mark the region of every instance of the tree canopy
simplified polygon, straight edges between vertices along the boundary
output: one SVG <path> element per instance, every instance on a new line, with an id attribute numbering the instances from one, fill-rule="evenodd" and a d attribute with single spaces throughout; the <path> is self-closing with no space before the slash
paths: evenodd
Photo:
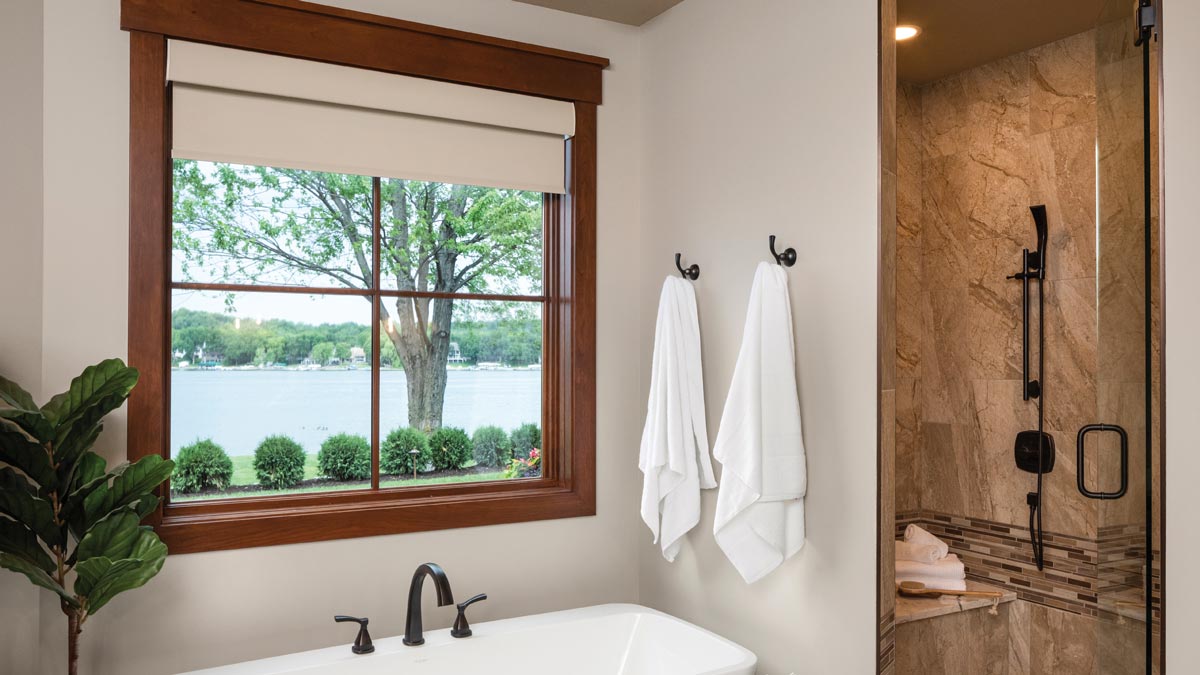
<path id="1" fill-rule="evenodd" d="M 380 237 L 373 237 L 374 181 L 371 177 L 178 160 L 174 163 L 174 244 L 176 274 L 185 280 L 210 283 L 321 286 L 370 289 L 374 278 L 373 246 L 380 246 L 380 289 L 424 293 L 541 294 L 542 270 L 542 195 L 523 191 L 384 178 L 379 181 Z M 440 426 L 455 299 L 440 297 L 388 297 L 380 306 L 381 321 L 391 329 L 383 331 L 406 371 L 410 424 L 428 429 Z"/>

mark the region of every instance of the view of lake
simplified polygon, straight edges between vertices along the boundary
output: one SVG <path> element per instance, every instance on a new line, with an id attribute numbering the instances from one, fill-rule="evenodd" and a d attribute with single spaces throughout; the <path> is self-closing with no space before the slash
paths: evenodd
<path id="1" fill-rule="evenodd" d="M 268 435 L 285 434 L 298 441 L 310 455 L 317 453 L 324 439 L 339 432 L 354 433 L 370 438 L 370 370 L 325 371 L 273 370 L 176 370 L 171 373 L 171 444 L 173 457 L 181 447 L 201 438 L 211 438 L 232 456 L 251 455 L 259 442 Z M 526 422 L 540 424 L 541 371 L 449 371 L 442 424 L 465 429 L 469 434 L 482 425 L 496 425 L 509 432 Z M 380 404 L 381 438 L 396 427 L 407 426 L 407 399 L 405 373 L 381 370 Z"/>

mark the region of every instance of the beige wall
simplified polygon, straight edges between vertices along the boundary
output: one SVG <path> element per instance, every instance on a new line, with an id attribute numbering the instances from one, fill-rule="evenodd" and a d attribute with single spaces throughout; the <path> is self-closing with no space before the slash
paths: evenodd
<path id="1" fill-rule="evenodd" d="M 0 374 L 21 384 L 41 400 L 42 243 L 41 164 L 42 86 L 41 78 L 42 8 L 40 0 L 17 0 L 0 4 L 0 83 L 4 83 L 0 101 L 0 286 Z M 24 578 L 0 569 L 0 639 L 0 673 L 26 673 L 36 670 L 36 651 L 29 646 L 37 641 L 38 591 Z"/>
<path id="2" fill-rule="evenodd" d="M 643 47 L 643 200 L 644 248 L 639 292 L 654 298 L 678 251 L 702 269 L 696 285 L 702 334 L 709 433 L 714 438 L 740 341 L 750 283 L 757 263 L 768 259 L 768 234 L 797 249 L 800 261 L 788 271 L 796 329 L 798 374 L 808 465 L 807 544 L 799 554 L 763 580 L 748 587 L 715 544 L 711 533 L 716 492 L 704 493 L 703 516 L 674 563 L 666 563 L 643 525 L 637 530 L 641 602 L 688 619 L 742 643 L 760 656 L 760 673 L 869 673 L 875 663 L 876 314 L 877 214 L 876 13 L 875 2 L 831 3 L 789 0 L 688 0 L 646 25 Z M 642 397 L 648 389 L 648 364 L 656 307 L 647 301 L 641 313 Z"/>
<path id="3" fill-rule="evenodd" d="M 596 603 L 637 600 L 636 561 L 631 552 L 637 510 L 635 449 L 639 431 L 631 421 L 639 417 L 636 351 L 641 338 L 637 323 L 625 320 L 640 290 L 628 269 L 638 255 L 638 54 L 636 29 L 515 3 L 493 1 L 358 0 L 338 3 L 358 9 L 608 56 L 614 65 L 605 75 L 605 102 L 599 116 L 598 481 L 598 516 L 590 518 L 170 557 L 161 575 L 147 588 L 119 597 L 85 627 L 81 654 L 91 673 L 164 673 L 349 642 L 353 635 L 331 621 L 335 612 L 370 616 L 377 637 L 402 632 L 406 592 L 412 569 L 428 559 L 443 564 L 459 594 L 489 593 L 490 599 L 475 610 L 477 621 Z M 44 376 L 47 390 L 60 390 L 85 364 L 126 352 L 128 36 L 118 29 L 118 0 L 48 0 L 45 9 L 45 315 L 43 319 Z M 49 655 L 44 672 L 62 672 L 63 617 L 48 594 L 42 593 L 42 644 Z M 115 415 L 100 445 L 110 461 L 123 459 L 123 415 Z M 453 620 L 452 610 L 429 608 L 426 624 L 443 628 Z"/>
<path id="4" fill-rule="evenodd" d="M 1167 465 L 1164 495 L 1167 528 L 1165 580 L 1166 598 L 1166 664 L 1168 673 L 1187 673 L 1195 668 L 1194 638 L 1200 626 L 1200 576 L 1195 575 L 1195 561 L 1200 560 L 1200 520 L 1196 519 L 1195 482 L 1200 473 L 1200 457 L 1193 423 L 1200 400 L 1195 384 L 1200 378 L 1200 303 L 1200 269 L 1195 260 L 1200 247 L 1200 229 L 1197 217 L 1200 207 L 1200 126 L 1197 122 L 1200 105 L 1200 77 L 1196 77 L 1200 56 L 1200 4 L 1183 0 L 1165 0 L 1163 12 L 1163 85 L 1164 237 L 1166 288 L 1164 299 L 1166 312 L 1165 333 L 1166 375 L 1165 380 Z"/>

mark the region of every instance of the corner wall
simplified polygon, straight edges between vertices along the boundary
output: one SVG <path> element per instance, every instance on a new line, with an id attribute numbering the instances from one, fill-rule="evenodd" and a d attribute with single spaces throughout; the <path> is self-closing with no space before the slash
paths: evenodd
<path id="1" fill-rule="evenodd" d="M 598 513 L 595 517 L 169 557 L 162 573 L 148 587 L 120 596 L 88 623 L 82 635 L 82 673 L 133 675 L 181 671 L 344 643 L 353 637 L 331 620 L 337 612 L 368 616 L 378 636 L 402 633 L 406 592 L 412 569 L 429 559 L 444 565 L 458 593 L 488 592 L 490 600 L 473 609 L 477 621 L 601 603 L 636 601 L 636 562 L 630 552 L 637 509 L 635 449 L 639 430 L 629 423 L 639 415 L 636 351 L 642 335 L 626 317 L 637 312 L 639 288 L 627 269 L 636 263 L 639 216 L 638 115 L 639 54 L 636 29 L 512 2 L 489 0 L 353 0 L 331 3 L 370 12 L 606 56 L 613 62 L 605 77 L 605 103 L 599 110 L 598 299 Z M 88 363 L 127 352 L 128 35 L 119 29 L 119 0 L 47 0 L 45 7 L 45 315 L 40 319 L 46 391 L 58 391 Z M 45 673 L 63 672 L 65 622 L 50 593 L 41 593 L 41 637 Z M 99 448 L 110 462 L 125 460 L 124 412 L 110 418 Z M 454 611 L 428 606 L 426 620 L 431 629 L 449 626 Z M 18 125 L 18 132 L 40 138 L 33 124 Z"/>
<path id="2" fill-rule="evenodd" d="M 4 84 L 0 104 L 0 201 L 0 294 L 0 374 L 19 383 L 41 400 L 42 245 L 41 170 L 42 83 L 41 78 L 42 2 L 23 0 L 0 4 L 0 83 Z M 28 673 L 36 670 L 37 652 L 28 646 L 38 641 L 38 590 L 21 575 L 0 570 L 0 647 L 0 673 Z"/>
<path id="3" fill-rule="evenodd" d="M 1195 261 L 1200 245 L 1200 227 L 1196 227 L 1200 204 L 1200 132 L 1196 111 L 1200 109 L 1200 80 L 1195 72 L 1200 61 L 1200 3 L 1183 0 L 1162 1 L 1163 111 L 1164 222 L 1163 245 L 1166 289 L 1164 294 L 1165 322 L 1165 467 L 1163 473 L 1166 529 L 1164 579 L 1165 672 L 1177 674 L 1189 672 L 1195 668 L 1195 636 L 1200 627 L 1200 576 L 1195 575 L 1195 561 L 1200 559 L 1200 522 L 1196 518 L 1195 478 L 1200 475 L 1200 458 L 1193 424 L 1200 399 L 1195 384 L 1200 377 L 1200 292 L 1200 268 Z"/>
<path id="4" fill-rule="evenodd" d="M 769 259 L 768 234 L 798 251 L 799 261 L 787 270 L 793 302 L 799 383 L 809 478 L 806 545 L 800 553 L 759 583 L 747 586 L 712 539 L 716 491 L 704 492 L 702 518 L 673 564 L 665 562 L 643 524 L 637 524 L 641 603 L 672 613 L 735 640 L 759 655 L 759 673 L 869 673 L 875 670 L 876 452 L 876 334 L 878 235 L 877 10 L 874 2 L 822 3 L 811 0 L 687 0 L 646 25 L 643 40 L 643 258 L 637 292 L 644 297 L 639 330 L 643 377 L 638 397 L 644 405 L 658 291 L 665 275 L 674 274 L 673 253 L 702 268 L 696 287 L 701 325 L 709 435 L 714 439 L 741 339 L 749 288 L 757 263 Z M 641 427 L 644 407 L 630 425 Z"/>

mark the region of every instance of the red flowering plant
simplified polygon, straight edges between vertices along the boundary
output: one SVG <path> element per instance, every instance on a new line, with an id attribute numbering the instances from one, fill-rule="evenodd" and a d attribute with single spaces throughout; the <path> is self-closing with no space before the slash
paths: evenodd
<path id="1" fill-rule="evenodd" d="M 510 462 L 509 466 L 504 473 L 505 478 L 532 477 L 537 477 L 541 475 L 540 456 L 540 452 L 538 448 L 533 448 L 526 459 L 518 458 L 513 458 Z"/>

